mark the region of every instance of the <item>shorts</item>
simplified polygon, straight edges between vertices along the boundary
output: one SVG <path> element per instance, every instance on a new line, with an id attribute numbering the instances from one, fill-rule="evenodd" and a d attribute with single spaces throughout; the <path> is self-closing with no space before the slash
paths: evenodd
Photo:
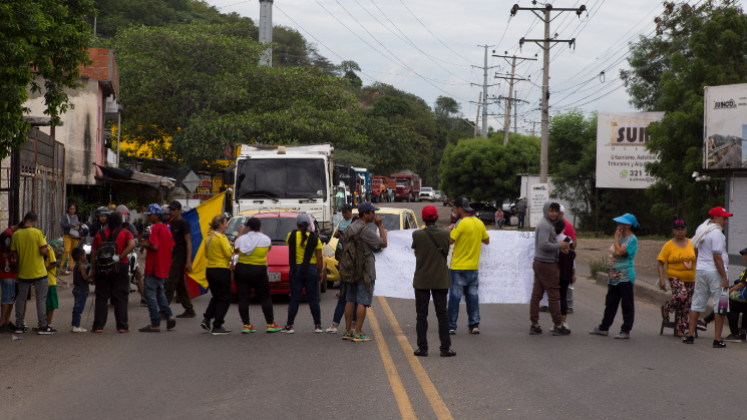
<path id="1" fill-rule="evenodd" d="M 357 283 L 345 283 L 346 293 L 346 302 L 357 303 L 366 307 L 371 307 L 372 303 L 372 299 L 374 292 L 375 280 L 370 280 L 371 298 L 369 296 L 365 282 L 361 280 Z"/>
<path id="2" fill-rule="evenodd" d="M 46 298 L 46 307 L 47 313 L 59 308 L 57 289 L 57 286 L 48 286 L 48 290 Z"/>
<path id="3" fill-rule="evenodd" d="M 19 287 L 17 281 L 15 284 L 15 296 L 17 300 L 19 293 Z M 26 301 L 30 301 L 31 299 L 31 290 L 32 288 L 30 286 L 26 299 Z"/>
<path id="4" fill-rule="evenodd" d="M 1 304 L 5 305 L 14 303 L 16 294 L 15 279 L 10 279 L 2 278 L 0 281 L 0 292 L 2 296 Z"/>
<path id="5" fill-rule="evenodd" d="M 705 312 L 709 297 L 711 297 L 715 307 L 720 298 L 722 290 L 722 279 L 718 271 L 696 271 L 696 277 L 694 289 L 691 306 L 691 311 L 701 312 Z"/>

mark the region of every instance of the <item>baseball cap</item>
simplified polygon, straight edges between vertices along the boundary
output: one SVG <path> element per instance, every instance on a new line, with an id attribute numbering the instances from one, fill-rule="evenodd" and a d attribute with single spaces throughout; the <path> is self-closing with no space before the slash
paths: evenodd
<path id="1" fill-rule="evenodd" d="M 563 213 L 565 213 L 565 207 L 563 205 L 559 205 L 559 211 Z"/>
<path id="2" fill-rule="evenodd" d="M 144 214 L 147 215 L 153 215 L 151 214 L 159 215 L 163 214 L 162 207 L 157 204 L 153 203 L 155 204 L 150 204 L 148 208 Z"/>
<path id="3" fill-rule="evenodd" d="M 462 197 L 453 201 L 454 208 L 455 207 L 461 208 L 464 210 L 468 212 L 472 212 L 474 211 L 470 206 L 469 200 L 466 198 Z"/>
<path id="4" fill-rule="evenodd" d="M 302 224 L 310 225 L 310 219 L 308 215 L 306 214 L 298 214 L 296 220 L 297 225 L 304 225 Z"/>
<path id="5" fill-rule="evenodd" d="M 745 248 L 740 251 L 738 252 L 742 255 L 747 254 L 747 248 Z"/>
<path id="6" fill-rule="evenodd" d="M 422 211 L 421 215 L 423 220 L 429 220 L 427 221 L 438 219 L 438 213 L 436 207 L 432 205 L 426 205 L 422 210 Z"/>
<path id="7" fill-rule="evenodd" d="M 681 227 L 685 228 L 686 226 L 686 224 L 684 220 L 675 220 L 673 223 L 673 228 Z"/>
<path id="8" fill-rule="evenodd" d="M 173 200 L 168 206 L 169 209 L 180 210 L 182 209 L 182 205 L 179 201 Z"/>
<path id="9" fill-rule="evenodd" d="M 629 213 L 627 213 L 623 215 L 613 219 L 614 221 L 618 223 L 630 225 L 635 228 L 639 226 L 639 225 L 635 216 Z"/>
<path id="10" fill-rule="evenodd" d="M 380 210 L 380 208 L 374 207 L 372 203 L 368 201 L 364 202 L 363 202 L 358 206 L 358 210 L 359 214 L 366 213 L 364 212 L 376 211 Z"/>
<path id="11" fill-rule="evenodd" d="M 732 217 L 734 213 L 730 213 L 726 211 L 723 207 L 713 207 L 709 212 L 709 216 L 712 218 L 719 216 L 726 217 Z"/>

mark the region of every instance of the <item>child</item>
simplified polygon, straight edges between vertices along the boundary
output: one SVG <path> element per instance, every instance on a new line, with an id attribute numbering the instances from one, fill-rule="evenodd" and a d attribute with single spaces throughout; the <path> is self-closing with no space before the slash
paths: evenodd
<path id="1" fill-rule="evenodd" d="M 56 280 L 57 282 L 57 263 L 54 251 L 50 249 L 46 256 L 46 267 L 48 274 L 48 289 L 46 298 L 47 324 L 51 327 L 54 310 L 59 307 Z"/>
<path id="2" fill-rule="evenodd" d="M 88 274 L 88 266 L 85 251 L 79 247 L 72 250 L 72 257 L 76 264 L 73 271 L 73 284 L 74 282 L 73 294 L 75 299 L 72 316 L 72 326 L 71 331 L 74 333 L 83 333 L 88 331 L 80 327 L 81 315 L 85 307 L 86 301 L 89 294 L 89 285 L 94 276 Z"/>

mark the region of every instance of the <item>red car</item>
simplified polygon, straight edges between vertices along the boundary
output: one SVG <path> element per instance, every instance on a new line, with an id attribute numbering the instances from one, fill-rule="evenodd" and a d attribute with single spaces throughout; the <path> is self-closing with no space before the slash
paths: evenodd
<path id="1" fill-rule="evenodd" d="M 285 242 L 289 233 L 297 229 L 296 218 L 299 213 L 295 212 L 269 212 L 256 214 L 249 216 L 261 219 L 262 224 L 261 229 L 264 234 L 270 237 L 273 246 L 267 255 L 269 281 L 271 294 L 290 294 L 289 273 L 290 269 L 289 262 L 289 249 Z M 249 217 L 237 216 L 230 221 L 227 234 L 233 230 L 238 230 L 238 225 L 232 229 L 232 225 L 244 224 Z M 309 215 L 311 220 L 310 231 L 320 233 L 319 226 L 313 216 Z M 326 279 L 320 285 L 320 292 L 324 293 L 327 289 Z M 231 293 L 235 296 L 237 292 L 235 282 L 231 283 Z M 329 239 L 325 237 L 319 238 L 324 242 Z M 232 237 L 228 235 L 229 239 L 233 241 Z M 321 293 L 318 297 L 321 301 Z"/>

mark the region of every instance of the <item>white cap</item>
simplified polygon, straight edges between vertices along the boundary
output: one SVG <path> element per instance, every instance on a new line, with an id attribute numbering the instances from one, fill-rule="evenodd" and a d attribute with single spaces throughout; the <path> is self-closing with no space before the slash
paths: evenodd
<path id="1" fill-rule="evenodd" d="M 565 213 L 565 209 L 563 205 L 560 205 L 560 209 L 559 211 L 563 213 Z"/>

